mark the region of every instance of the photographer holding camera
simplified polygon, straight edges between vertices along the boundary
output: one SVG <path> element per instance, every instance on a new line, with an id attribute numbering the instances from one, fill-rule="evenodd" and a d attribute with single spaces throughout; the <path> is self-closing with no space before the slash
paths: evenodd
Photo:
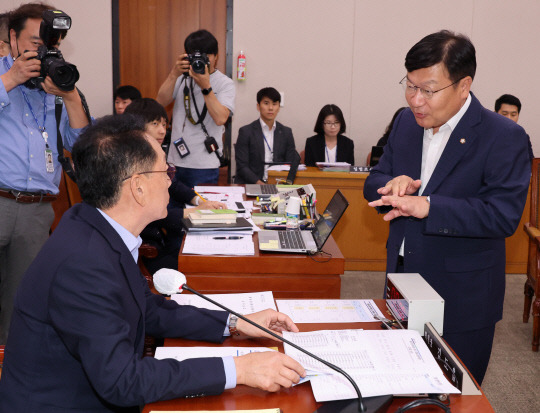
<path id="1" fill-rule="evenodd" d="M 52 22 L 58 15 L 52 14 L 53 7 L 43 4 L 27 3 L 12 11 L 9 16 L 9 39 L 12 53 L 0 59 L 0 129 L 2 133 L 0 140 L 0 240 L 0 344 L 6 344 L 15 293 L 22 276 L 48 237 L 54 214 L 51 202 L 57 198 L 62 169 L 58 157 L 57 124 L 55 114 L 55 95 L 63 98 L 63 106 L 58 127 L 61 132 L 66 149 L 70 150 L 82 130 L 89 122 L 79 94 L 73 85 L 78 78 L 77 68 L 63 60 L 59 51 L 55 48 L 65 36 L 72 20 L 60 11 L 62 23 L 70 23 L 61 30 L 54 28 Z M 54 44 L 47 44 L 42 33 L 46 33 Z"/>
<path id="2" fill-rule="evenodd" d="M 177 167 L 177 178 L 189 187 L 204 183 L 218 184 L 219 166 L 224 164 L 223 153 L 218 142 L 221 142 L 225 124 L 234 109 L 235 90 L 233 80 L 216 69 L 218 58 L 218 41 L 208 30 L 200 30 L 190 34 L 184 41 L 185 53 L 180 55 L 167 78 L 161 86 L 156 99 L 161 105 L 166 106 L 174 100 L 171 145 L 167 159 Z"/>

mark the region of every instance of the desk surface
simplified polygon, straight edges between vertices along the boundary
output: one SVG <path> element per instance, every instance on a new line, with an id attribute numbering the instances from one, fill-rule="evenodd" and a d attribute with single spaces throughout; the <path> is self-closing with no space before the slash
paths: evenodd
<path id="1" fill-rule="evenodd" d="M 340 275 L 344 273 L 344 258 L 333 238 L 329 238 L 323 249 L 328 254 L 316 254 L 312 256 L 305 254 L 261 252 L 258 247 L 258 236 L 256 232 L 253 236 L 255 247 L 255 256 L 212 256 L 179 254 L 178 267 L 186 276 L 190 286 L 203 293 L 220 293 L 266 291 L 273 290 L 275 298 L 340 298 Z"/>
<path id="2" fill-rule="evenodd" d="M 261 409 L 279 407 L 283 413 L 311 413 L 323 404 L 315 402 L 310 383 L 304 383 L 293 388 L 285 389 L 275 393 L 271 393 L 241 385 L 234 389 L 228 390 L 217 396 L 208 396 L 201 398 L 184 398 L 158 402 L 146 405 L 142 413 L 147 413 L 151 411 L 206 410 L 224 410 Z M 481 396 L 472 396 L 450 395 L 452 413 L 481 413 L 494 411 L 486 397 L 483 393 Z M 297 324 L 301 331 L 310 331 L 326 329 L 379 329 L 379 323 L 344 323 L 339 325 L 331 324 Z M 260 346 L 277 347 L 283 352 L 283 346 L 274 341 L 261 339 L 253 340 L 234 340 L 228 337 L 222 345 L 227 346 Z M 192 341 L 180 339 L 166 339 L 165 346 L 220 346 L 220 344 Z M 411 398 L 395 398 L 388 411 L 393 412 L 396 408 L 405 404 L 412 400 Z M 441 412 L 438 408 L 425 407 L 412 410 L 416 412 Z M 384 300 L 375 300 L 380 309 L 387 315 Z"/>

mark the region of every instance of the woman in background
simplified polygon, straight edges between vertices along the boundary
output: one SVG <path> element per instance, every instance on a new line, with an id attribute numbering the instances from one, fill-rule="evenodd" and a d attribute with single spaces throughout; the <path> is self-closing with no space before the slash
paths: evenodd
<path id="1" fill-rule="evenodd" d="M 316 162 L 346 162 L 354 166 L 354 142 L 342 134 L 346 132 L 346 124 L 341 109 L 337 106 L 333 104 L 327 104 L 320 110 L 315 126 L 314 131 L 317 135 L 311 137 L 306 140 L 305 151 L 305 162 L 306 166 L 316 166 Z"/>

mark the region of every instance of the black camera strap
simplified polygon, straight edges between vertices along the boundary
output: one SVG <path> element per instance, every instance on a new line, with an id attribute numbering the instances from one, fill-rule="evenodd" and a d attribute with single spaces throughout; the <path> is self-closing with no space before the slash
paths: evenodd
<path id="1" fill-rule="evenodd" d="M 205 102 L 203 108 L 202 113 L 199 112 L 195 97 L 193 92 L 194 88 L 193 84 L 193 80 L 194 79 L 190 78 L 191 84 L 189 88 L 187 82 L 187 78 L 188 77 L 184 76 L 184 80 L 185 84 L 183 91 L 184 97 L 184 104 L 186 116 L 190 122 L 194 125 L 200 124 L 203 126 L 203 130 L 207 133 L 204 126 L 204 120 L 207 114 L 207 107 Z M 191 100 L 193 100 L 193 103 L 198 119 L 199 120 L 195 121 L 192 115 L 191 110 Z M 191 98 L 190 95 L 190 87 L 191 89 Z"/>
<path id="2" fill-rule="evenodd" d="M 57 95 L 55 98 L 55 114 L 57 130 L 57 142 L 58 160 L 64 170 L 69 177 L 76 183 L 76 178 L 71 158 L 64 156 L 64 151 L 63 140 L 61 134 L 60 127 L 60 123 L 63 105 L 63 99 Z M 82 105 L 90 125 L 92 121 L 88 105 L 85 98 L 83 93 L 77 88 L 76 89 L 81 99 Z"/>
<path id="3" fill-rule="evenodd" d="M 208 152 L 212 152 L 215 153 L 220 163 L 220 167 L 229 166 L 229 160 L 223 156 L 223 155 L 219 150 L 216 140 L 210 136 L 203 121 L 207 114 L 207 107 L 205 102 L 202 113 L 199 112 L 193 91 L 193 80 L 191 77 L 191 94 L 198 119 L 196 123 L 191 114 L 190 97 L 190 88 L 187 84 L 187 78 L 185 75 L 184 79 L 185 83 L 184 90 L 184 103 L 186 118 L 194 125 L 200 124 L 206 138 L 205 142 Z"/>

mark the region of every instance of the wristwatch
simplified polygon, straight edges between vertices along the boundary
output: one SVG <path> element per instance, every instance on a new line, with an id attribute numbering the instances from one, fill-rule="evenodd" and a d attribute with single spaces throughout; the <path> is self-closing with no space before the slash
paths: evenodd
<path id="1" fill-rule="evenodd" d="M 237 316 L 231 314 L 229 320 L 229 332 L 231 336 L 239 336 L 240 334 L 237 329 L 237 324 L 238 320 Z"/>
<path id="2" fill-rule="evenodd" d="M 208 87 L 210 88 L 203 89 L 201 90 L 203 95 L 205 95 L 205 96 L 209 94 L 212 90 L 212 87 Z"/>

